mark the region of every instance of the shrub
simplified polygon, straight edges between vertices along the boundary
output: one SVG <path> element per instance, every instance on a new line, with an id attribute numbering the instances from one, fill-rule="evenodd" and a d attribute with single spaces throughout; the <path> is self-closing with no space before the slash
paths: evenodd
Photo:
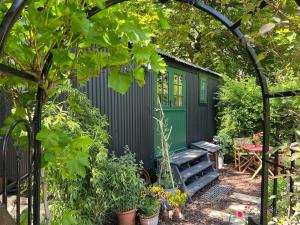
<path id="1" fill-rule="evenodd" d="M 260 88 L 256 82 L 256 78 L 252 77 L 246 77 L 235 80 L 224 76 L 224 82 L 220 89 L 217 97 L 218 101 L 218 136 L 229 136 L 230 138 L 223 145 L 228 147 L 233 137 L 251 137 L 256 133 L 262 132 L 263 129 L 262 124 L 263 119 L 262 114 L 263 110 L 262 101 L 262 96 Z M 290 143 L 296 140 L 294 130 L 298 125 L 296 112 L 298 112 L 300 107 L 300 98 L 277 98 L 270 101 L 271 109 L 270 123 L 271 127 L 270 140 L 271 145 L 275 146 L 279 146 L 286 142 Z M 275 92 L 285 90 L 296 89 L 295 85 L 298 81 L 292 80 L 283 85 L 274 85 L 270 84 L 270 92 Z M 233 152 L 230 147 L 227 153 L 232 156 Z"/>
<path id="2" fill-rule="evenodd" d="M 100 115 L 100 111 L 92 106 L 86 96 L 75 89 L 61 89 L 44 108 L 44 117 L 43 122 L 44 126 L 38 137 L 41 141 L 44 148 L 42 157 L 48 188 L 48 196 L 52 219 L 51 223 L 64 224 L 64 221 L 75 221 L 79 224 L 98 224 L 97 218 L 103 216 L 105 207 L 98 209 L 94 190 L 90 184 L 91 170 L 95 165 L 96 155 L 98 161 L 105 161 L 107 157 L 107 152 L 105 145 L 108 141 L 108 135 L 105 129 L 107 125 L 106 117 Z M 66 96 L 64 101 L 56 101 L 60 97 L 62 92 Z"/>
<path id="3" fill-rule="evenodd" d="M 135 155 L 127 150 L 123 155 L 119 157 L 112 155 L 108 160 L 104 162 L 100 159 L 100 161 L 97 161 L 97 166 L 93 168 L 93 174 L 92 183 L 97 196 L 97 201 L 102 203 L 103 202 L 107 202 L 109 205 L 109 209 L 115 212 L 123 212 L 128 211 L 132 209 L 137 208 L 141 200 L 141 195 L 144 188 L 144 183 L 143 179 L 139 177 L 138 173 L 141 165 L 137 164 L 135 159 Z"/>

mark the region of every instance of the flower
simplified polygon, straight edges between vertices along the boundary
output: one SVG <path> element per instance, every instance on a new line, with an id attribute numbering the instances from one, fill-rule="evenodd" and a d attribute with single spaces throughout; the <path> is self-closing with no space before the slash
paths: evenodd
<path id="1" fill-rule="evenodd" d="M 173 207 L 183 207 L 185 204 L 188 197 L 187 193 L 180 191 L 182 190 L 177 189 L 174 194 L 169 192 L 166 192 L 166 196 L 170 205 Z"/>
<path id="2" fill-rule="evenodd" d="M 269 208 L 268 210 L 271 214 L 273 212 L 273 208 Z"/>
<path id="3" fill-rule="evenodd" d="M 236 213 L 236 217 L 240 218 L 244 217 L 245 214 L 244 211 L 238 210 Z"/>
<path id="4" fill-rule="evenodd" d="M 263 137 L 263 133 L 255 133 L 253 136 L 252 140 L 255 142 L 261 143 L 259 142 L 261 142 Z"/>

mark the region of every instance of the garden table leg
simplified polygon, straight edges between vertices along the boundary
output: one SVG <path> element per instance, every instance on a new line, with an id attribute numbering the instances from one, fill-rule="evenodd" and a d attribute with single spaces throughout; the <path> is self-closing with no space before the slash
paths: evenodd
<path id="1" fill-rule="evenodd" d="M 243 172 L 242 170 L 243 174 L 249 167 L 250 166 L 251 166 L 255 158 L 255 156 L 250 154 L 247 156 L 250 156 L 249 160 L 245 162 L 245 163 L 241 165 L 242 169 L 244 166 Z"/>
<path id="2" fill-rule="evenodd" d="M 259 173 L 262 168 L 262 162 L 259 167 L 255 172 L 251 178 L 252 179 L 254 179 L 257 174 Z"/>

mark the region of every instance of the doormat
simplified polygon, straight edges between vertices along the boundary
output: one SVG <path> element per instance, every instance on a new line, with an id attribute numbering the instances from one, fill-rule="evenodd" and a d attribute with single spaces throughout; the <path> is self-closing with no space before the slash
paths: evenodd
<path id="1" fill-rule="evenodd" d="M 232 187 L 223 185 L 215 185 L 206 191 L 201 197 L 204 199 L 211 201 L 220 201 L 226 199 L 228 196 L 232 191 L 233 190 Z"/>

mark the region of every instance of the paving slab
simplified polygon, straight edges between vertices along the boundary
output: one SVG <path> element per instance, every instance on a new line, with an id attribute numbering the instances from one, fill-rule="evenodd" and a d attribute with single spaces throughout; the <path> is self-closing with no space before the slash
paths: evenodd
<path id="1" fill-rule="evenodd" d="M 240 218 L 235 218 L 234 215 L 223 212 L 222 211 L 212 210 L 209 214 L 210 217 L 213 218 L 219 219 L 225 222 L 229 222 L 234 225 L 244 225 L 244 224 L 243 220 L 239 219 Z"/>
<path id="2" fill-rule="evenodd" d="M 233 199 L 241 200 L 243 201 L 250 202 L 255 204 L 259 204 L 261 200 L 260 199 L 259 197 L 247 195 L 245 194 L 234 192 L 229 196 L 229 197 Z"/>

